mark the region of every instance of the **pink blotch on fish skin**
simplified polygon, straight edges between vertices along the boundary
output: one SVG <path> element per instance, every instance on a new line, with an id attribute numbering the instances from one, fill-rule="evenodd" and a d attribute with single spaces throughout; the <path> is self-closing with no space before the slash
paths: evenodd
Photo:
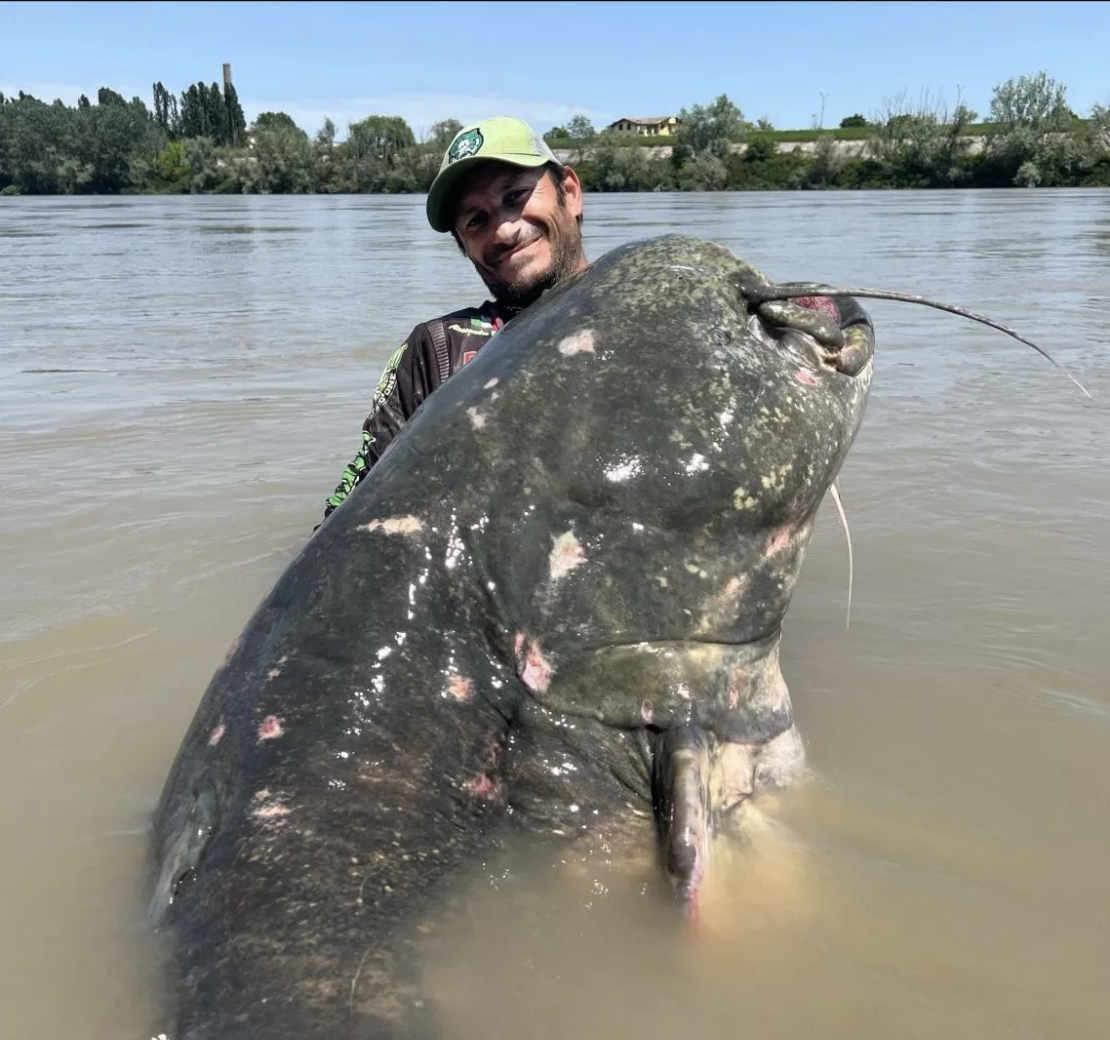
<path id="1" fill-rule="evenodd" d="M 212 731 L 207 745 L 213 747 L 217 746 L 224 735 L 226 731 L 226 725 L 221 721 Z"/>
<path id="2" fill-rule="evenodd" d="M 765 555 L 768 557 L 774 556 L 779 552 L 789 543 L 794 532 L 793 528 L 789 525 L 784 525 L 773 532 L 769 542 Z"/>
<path id="3" fill-rule="evenodd" d="M 482 773 L 476 779 L 463 784 L 463 789 L 475 797 L 487 801 L 495 801 L 500 799 L 502 795 L 502 785 L 494 781 L 486 774 Z"/>
<path id="4" fill-rule="evenodd" d="M 800 383 L 812 386 L 817 385 L 817 378 L 810 372 L 803 368 L 799 368 L 796 373 L 796 377 Z"/>
<path id="5" fill-rule="evenodd" d="M 654 708 L 651 699 L 643 699 L 641 707 L 641 716 L 643 720 L 647 725 L 651 725 L 654 717 Z"/>
<path id="6" fill-rule="evenodd" d="M 470 679 L 454 673 L 449 679 L 445 695 L 460 703 L 466 703 L 473 699 L 474 693 L 474 684 Z"/>
<path id="7" fill-rule="evenodd" d="M 595 353 L 595 336 L 593 330 L 587 329 L 564 338 L 558 345 L 559 352 L 564 355 L 572 355 L 582 353 Z"/>
<path id="8" fill-rule="evenodd" d="M 550 662 L 544 657 L 537 644 L 530 640 L 526 641 L 523 633 L 517 633 L 515 641 L 518 662 L 519 676 L 525 685 L 534 693 L 541 693 L 546 691 L 554 670 Z"/>
<path id="9" fill-rule="evenodd" d="M 283 730 L 280 719 L 276 716 L 268 715 L 258 727 L 258 737 L 259 741 L 274 739 L 283 735 Z"/>
<path id="10" fill-rule="evenodd" d="M 267 679 L 272 680 L 280 676 L 281 672 L 280 668 L 272 668 L 267 674 Z"/>
<path id="11" fill-rule="evenodd" d="M 498 377 L 493 377 L 484 385 L 483 389 L 491 389 L 497 385 L 499 381 Z"/>

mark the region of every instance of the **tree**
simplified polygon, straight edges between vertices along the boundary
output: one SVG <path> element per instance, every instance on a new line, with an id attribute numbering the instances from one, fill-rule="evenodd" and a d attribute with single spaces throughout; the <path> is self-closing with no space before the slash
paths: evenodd
<path id="1" fill-rule="evenodd" d="M 1098 146 L 1104 149 L 1110 150 L 1110 106 L 1097 104 L 1092 107 L 1090 119 L 1092 135 Z"/>
<path id="2" fill-rule="evenodd" d="M 221 90 L 217 82 L 213 81 L 206 90 L 202 85 L 198 84 L 199 89 L 205 94 L 205 116 L 207 129 L 205 133 L 220 144 L 228 143 L 226 139 L 227 120 L 225 104 Z"/>
<path id="3" fill-rule="evenodd" d="M 288 114 L 280 111 L 275 112 L 267 111 L 259 114 L 253 124 L 253 129 L 258 132 L 286 129 L 298 129 L 297 124 Z"/>
<path id="4" fill-rule="evenodd" d="M 723 93 L 709 106 L 694 105 L 690 110 L 683 108 L 680 113 L 681 126 L 677 136 L 678 143 L 689 148 L 694 156 L 708 151 L 722 159 L 729 155 L 731 143 L 742 141 L 744 137 L 744 121 L 742 111 Z M 712 180 L 716 179 L 716 171 L 705 173 L 704 179 Z"/>
<path id="5" fill-rule="evenodd" d="M 1059 183 L 1062 171 L 1078 164 L 1076 144 L 1072 139 L 1073 114 L 1066 102 L 1066 88 L 1049 77 L 1043 71 L 1034 76 L 1013 78 L 995 88 L 990 107 L 988 152 L 1001 182 L 1023 186 L 1052 186 Z"/>
<path id="6" fill-rule="evenodd" d="M 584 115 L 576 115 L 569 120 L 565 129 L 568 137 L 576 141 L 587 142 L 593 140 L 596 136 L 596 131 L 590 119 Z"/>
<path id="7" fill-rule="evenodd" d="M 550 144 L 555 141 L 565 140 L 570 136 L 566 127 L 560 126 L 554 126 L 543 135 L 544 140 Z"/>
<path id="8" fill-rule="evenodd" d="M 315 140 L 318 148 L 327 153 L 329 153 L 333 150 L 335 138 L 335 125 L 330 118 L 326 118 L 323 127 L 317 132 Z"/>
<path id="9" fill-rule="evenodd" d="M 869 125 L 867 119 L 861 114 L 857 113 L 844 118 L 839 124 L 840 128 L 863 128 Z"/>
<path id="10" fill-rule="evenodd" d="M 994 88 L 988 121 L 993 124 L 998 133 L 1006 134 L 1020 128 L 1036 130 L 1067 129 L 1074 116 L 1066 102 L 1066 88 L 1049 77 L 1043 71 L 1032 77 L 1024 76 L 1013 78 Z"/>
<path id="11" fill-rule="evenodd" d="M 224 143 L 230 146 L 236 146 L 242 145 L 246 129 L 245 117 L 233 83 L 226 83 L 223 100 L 224 114 Z"/>
<path id="12" fill-rule="evenodd" d="M 752 163 L 771 161 L 777 155 L 777 147 L 773 140 L 762 138 L 757 139 L 753 138 L 747 144 L 743 157 L 743 162 Z"/>
<path id="13" fill-rule="evenodd" d="M 387 165 L 393 165 L 402 152 L 415 146 L 415 136 L 406 121 L 402 117 L 370 116 L 359 122 L 349 125 L 348 148 L 354 158 L 370 158 Z"/>
<path id="14" fill-rule="evenodd" d="M 709 149 L 696 155 L 688 162 L 683 165 L 678 175 L 678 185 L 682 191 L 718 191 L 725 188 L 727 181 L 727 169 L 719 156 Z"/>
<path id="15" fill-rule="evenodd" d="M 121 94 L 104 86 L 98 89 L 98 105 L 103 106 L 110 106 L 125 107 L 127 103 Z"/>
<path id="16" fill-rule="evenodd" d="M 431 138 L 437 150 L 441 153 L 445 152 L 454 138 L 464 126 L 456 119 L 446 119 L 433 124 L 431 131 Z"/>

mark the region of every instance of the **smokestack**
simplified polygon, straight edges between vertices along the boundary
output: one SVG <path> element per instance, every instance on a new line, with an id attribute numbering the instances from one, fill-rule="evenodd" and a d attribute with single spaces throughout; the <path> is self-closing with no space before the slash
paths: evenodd
<path id="1" fill-rule="evenodd" d="M 223 63 L 223 78 L 225 89 L 232 85 L 232 76 L 230 63 Z"/>

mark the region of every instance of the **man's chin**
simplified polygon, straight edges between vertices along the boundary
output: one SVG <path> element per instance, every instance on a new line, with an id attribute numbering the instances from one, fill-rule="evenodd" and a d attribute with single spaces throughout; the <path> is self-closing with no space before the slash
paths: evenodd
<path id="1" fill-rule="evenodd" d="M 510 282 L 485 280 L 487 287 L 499 302 L 515 306 L 528 306 L 553 284 L 554 278 L 552 270 L 535 273 L 529 272 L 524 276 L 515 278 Z"/>

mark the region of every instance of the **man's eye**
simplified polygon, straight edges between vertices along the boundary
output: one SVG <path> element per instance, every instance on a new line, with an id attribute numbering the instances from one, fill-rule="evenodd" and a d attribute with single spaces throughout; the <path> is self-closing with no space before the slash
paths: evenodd
<path id="1" fill-rule="evenodd" d="M 517 189 L 510 192 L 506 197 L 506 201 L 508 205 L 518 205 L 525 200 L 529 193 L 529 189 Z"/>

